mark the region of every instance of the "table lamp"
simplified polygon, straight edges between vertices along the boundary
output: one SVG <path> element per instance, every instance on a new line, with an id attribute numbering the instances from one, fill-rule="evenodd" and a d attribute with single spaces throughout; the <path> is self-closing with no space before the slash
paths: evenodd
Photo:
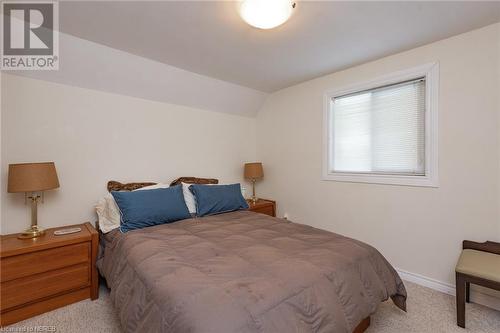
<path id="1" fill-rule="evenodd" d="M 255 194 L 255 183 L 258 179 L 262 179 L 264 175 L 263 171 L 263 167 L 261 162 L 256 162 L 254 163 L 246 163 L 244 166 L 244 178 L 247 179 L 251 180 L 253 193 L 251 199 L 254 204 L 256 203 L 258 199 Z"/>
<path id="2" fill-rule="evenodd" d="M 37 205 L 41 197 L 43 203 L 43 191 L 54 189 L 59 187 L 59 183 L 54 162 L 46 162 L 44 163 L 33 163 L 11 164 L 9 166 L 8 183 L 8 193 L 14 193 L 25 192 L 25 202 L 27 198 L 31 199 L 31 227 L 20 234 L 19 238 L 33 238 L 38 237 L 44 234 L 44 230 L 38 227 L 37 222 Z"/>

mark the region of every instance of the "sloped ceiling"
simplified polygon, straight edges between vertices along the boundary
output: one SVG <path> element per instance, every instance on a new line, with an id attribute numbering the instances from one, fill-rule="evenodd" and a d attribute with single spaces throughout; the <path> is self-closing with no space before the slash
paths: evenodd
<path id="1" fill-rule="evenodd" d="M 255 116 L 268 94 L 259 91 L 188 71 L 149 59 L 66 34 L 59 33 L 59 71 L 8 71 L 17 75 L 84 88 L 97 90 L 162 102 L 181 105 L 206 110 L 251 117 Z"/>
<path id="2" fill-rule="evenodd" d="M 237 12 L 237 1 L 153 1 L 63 2 L 60 9 L 62 31 L 86 39 L 187 70 L 265 92 L 272 92 L 309 79 L 442 39 L 500 21 L 500 2 L 460 1 L 416 1 L 361 2 L 355 1 L 298 1 L 294 14 L 288 22 L 278 28 L 270 30 L 259 30 L 244 23 Z"/>
<path id="3" fill-rule="evenodd" d="M 242 116 L 255 116 L 269 93 L 303 81 L 478 28 L 500 21 L 500 2 L 328 2 L 300 1 L 290 21 L 273 30 L 260 30 L 249 26 L 242 21 L 237 12 L 237 1 L 60 1 L 60 71 L 21 71 L 14 74 L 76 86 Z"/>

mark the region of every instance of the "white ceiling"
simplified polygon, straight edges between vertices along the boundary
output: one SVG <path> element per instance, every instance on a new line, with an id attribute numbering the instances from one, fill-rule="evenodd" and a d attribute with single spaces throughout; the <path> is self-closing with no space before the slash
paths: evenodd
<path id="1" fill-rule="evenodd" d="M 150 100 L 170 104 L 176 104 L 198 109 L 225 113 L 242 116 L 254 117 L 269 94 L 252 89 L 188 71 L 172 66 L 63 33 L 59 33 L 59 70 L 53 71 L 34 70 L 16 71 L 9 71 L 8 73 L 66 85 Z"/>
<path id="2" fill-rule="evenodd" d="M 273 30 L 259 30 L 246 25 L 238 15 L 235 2 L 226 1 L 214 2 L 209 1 L 129 2 L 60 2 L 60 31 L 88 40 L 200 74 L 266 92 L 272 92 L 309 79 L 455 35 L 500 21 L 500 2 L 316 2 L 299 0 L 293 16 L 287 23 Z"/>

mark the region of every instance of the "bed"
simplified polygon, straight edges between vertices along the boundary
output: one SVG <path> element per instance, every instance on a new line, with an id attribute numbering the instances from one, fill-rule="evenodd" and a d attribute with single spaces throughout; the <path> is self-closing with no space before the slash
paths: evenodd
<path id="1" fill-rule="evenodd" d="M 111 298 L 117 310 L 124 331 L 131 332 L 361 332 L 368 326 L 370 316 L 381 302 L 390 298 L 401 310 L 406 310 L 406 293 L 404 285 L 395 270 L 375 248 L 356 240 L 305 225 L 248 211 L 238 211 L 205 217 L 189 219 L 123 233 L 115 230 L 101 236 L 101 253 L 96 265 L 111 290 Z"/>

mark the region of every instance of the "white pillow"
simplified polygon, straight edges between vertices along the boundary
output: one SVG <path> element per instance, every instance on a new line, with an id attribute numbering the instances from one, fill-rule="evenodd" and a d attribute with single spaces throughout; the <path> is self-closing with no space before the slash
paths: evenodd
<path id="1" fill-rule="evenodd" d="M 109 192 L 105 197 L 100 200 L 95 207 L 98 216 L 99 222 L 99 227 L 102 232 L 106 233 L 119 227 L 120 225 L 120 212 L 118 207 L 112 195 Z M 167 188 L 170 186 L 168 184 L 160 183 L 159 184 L 147 186 L 139 189 L 133 191 L 148 190 L 162 188 Z"/>
<path id="2" fill-rule="evenodd" d="M 185 202 L 188 209 L 189 213 L 194 214 L 196 214 L 196 201 L 194 196 L 189 189 L 189 186 L 194 184 L 192 184 L 182 182 L 182 188 Z"/>
<path id="3" fill-rule="evenodd" d="M 153 189 L 168 188 L 169 186 L 169 184 L 159 183 L 155 185 L 146 186 L 132 191 L 150 190 Z"/>
<path id="4" fill-rule="evenodd" d="M 105 197 L 100 200 L 95 207 L 98 216 L 99 222 L 99 227 L 102 232 L 106 233 L 119 227 L 120 225 L 120 213 L 117 205 L 112 195 L 109 192 Z"/>

